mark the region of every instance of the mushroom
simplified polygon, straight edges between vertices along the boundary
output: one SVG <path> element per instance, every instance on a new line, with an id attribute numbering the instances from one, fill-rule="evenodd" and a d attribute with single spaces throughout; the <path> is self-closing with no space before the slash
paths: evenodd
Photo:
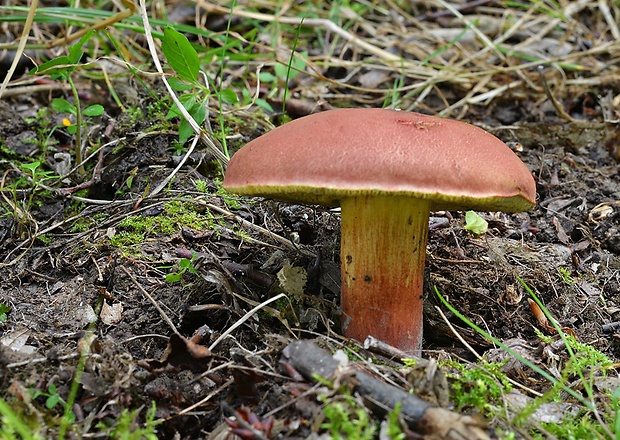
<path id="1" fill-rule="evenodd" d="M 341 304 L 344 314 L 343 327 L 345 336 L 362 341 L 371 335 L 412 354 L 419 354 L 422 342 L 423 312 L 423 277 L 430 210 L 526 211 L 535 206 L 536 189 L 532 174 L 509 147 L 488 132 L 470 124 L 415 113 L 381 109 L 338 109 L 303 117 L 283 125 L 248 143 L 233 156 L 228 166 L 223 186 L 231 193 L 264 197 L 293 202 L 341 207 L 341 263 L 342 273 Z"/>

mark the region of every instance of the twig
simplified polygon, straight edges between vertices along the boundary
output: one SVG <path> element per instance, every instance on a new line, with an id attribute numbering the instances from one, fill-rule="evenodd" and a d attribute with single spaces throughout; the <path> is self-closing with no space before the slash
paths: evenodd
<path id="1" fill-rule="evenodd" d="M 390 359 L 394 359 L 415 358 L 415 357 L 381 340 L 369 335 L 365 340 L 363 345 L 365 349 Z"/>
<path id="2" fill-rule="evenodd" d="M 435 308 L 438 312 L 446 324 L 463 345 L 479 360 L 483 359 L 464 339 L 456 330 L 447 318 L 439 306 L 435 306 Z"/>
<path id="3" fill-rule="evenodd" d="M 170 420 L 175 417 L 183 415 L 201 406 L 210 400 L 216 395 L 223 391 L 234 383 L 236 381 L 232 378 L 226 382 L 199 401 L 180 411 L 176 414 L 167 418 L 159 420 L 165 421 Z"/>
<path id="4" fill-rule="evenodd" d="M 549 86 L 545 76 L 543 72 L 544 68 L 543 66 L 539 66 L 537 70 L 539 75 L 545 92 L 548 98 L 552 104 L 554 108 L 560 117 L 568 121 L 568 122 L 575 123 L 580 122 L 576 120 L 565 111 L 563 107 L 558 101 L 553 94 Z"/>
<path id="5" fill-rule="evenodd" d="M 164 320 L 170 327 L 174 333 L 181 337 L 182 337 L 168 316 L 150 294 L 140 285 L 132 274 L 123 266 L 119 268 L 121 268 L 140 291 L 154 306 L 160 314 L 160 315 Z"/>
<path id="6" fill-rule="evenodd" d="M 363 400 L 370 410 L 380 416 L 384 416 L 400 404 L 400 414 L 409 428 L 421 434 L 444 439 L 452 439 L 487 440 L 491 438 L 486 434 L 483 421 L 458 414 L 442 408 L 437 407 L 398 387 L 385 383 L 365 372 L 355 365 L 344 367 L 326 351 L 315 345 L 311 340 L 300 340 L 290 344 L 283 350 L 283 360 L 288 363 L 305 377 L 314 380 L 318 377 L 339 382 L 343 385 L 349 385 L 354 392 L 359 393 Z"/>
<path id="7" fill-rule="evenodd" d="M 163 190 L 182 167 L 193 152 L 196 146 L 199 139 L 198 137 L 194 137 L 190 147 L 173 171 L 169 175 L 149 194 L 143 199 L 139 199 L 134 206 L 137 207 L 144 199 L 153 198 Z"/>
<path id="8" fill-rule="evenodd" d="M 100 147 L 98 151 L 98 157 L 97 162 L 93 170 L 91 179 L 86 182 L 81 183 L 73 187 L 67 188 L 63 188 L 56 190 L 57 193 L 64 196 L 72 194 L 78 191 L 89 188 L 101 181 L 101 174 L 103 170 L 104 157 L 105 147 Z M 79 145 L 75 148 L 81 148 Z M 73 169 L 79 169 L 79 166 Z M 83 165 L 84 161 L 80 164 Z"/>
<path id="9" fill-rule="evenodd" d="M 47 46 L 47 48 L 52 48 L 61 45 L 66 45 L 81 38 L 85 34 L 92 30 L 100 30 L 111 26 L 131 16 L 135 11 L 135 6 L 132 1 L 123 2 L 128 8 L 117 13 L 90 26 L 81 29 L 64 37 L 58 38 L 50 42 Z"/>
<path id="10" fill-rule="evenodd" d="M 615 40 L 620 40 L 620 31 L 618 27 L 618 23 L 617 22 L 612 15 L 610 9 L 608 5 L 607 0 L 599 0 L 598 2 L 599 8 L 604 17 L 612 35 Z"/>
<path id="11" fill-rule="evenodd" d="M 233 213 L 215 205 L 204 202 L 205 206 L 212 210 L 231 218 L 245 226 L 253 229 L 268 236 L 277 242 L 292 250 L 299 252 L 305 256 L 316 258 L 316 254 L 302 247 L 296 245 L 290 240 L 284 237 L 278 235 L 272 232 L 267 229 L 248 221 L 237 215 L 233 214 Z"/>
<path id="12" fill-rule="evenodd" d="M 230 335 L 234 330 L 243 324 L 257 312 L 265 306 L 283 297 L 287 297 L 285 293 L 282 293 L 265 301 L 259 304 L 252 309 L 248 312 L 234 324 L 223 333 L 213 342 L 209 348 L 210 351 L 213 352 L 214 348 L 224 339 Z"/>
<path id="13" fill-rule="evenodd" d="M 467 12 L 478 7 L 494 2 L 494 0 L 473 0 L 465 3 L 456 7 L 459 12 Z M 417 19 L 420 21 L 435 21 L 440 18 L 452 15 L 451 11 L 445 10 L 440 10 L 435 12 L 424 14 Z"/>

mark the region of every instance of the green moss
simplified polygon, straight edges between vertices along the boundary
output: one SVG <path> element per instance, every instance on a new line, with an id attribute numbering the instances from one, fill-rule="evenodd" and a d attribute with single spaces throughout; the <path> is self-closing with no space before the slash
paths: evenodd
<path id="1" fill-rule="evenodd" d="M 197 191 L 203 193 L 208 193 L 208 181 L 206 180 L 198 180 L 194 182 L 196 187 Z"/>
<path id="2" fill-rule="evenodd" d="M 541 423 L 541 427 L 547 432 L 543 433 L 535 431 L 531 432 L 533 439 L 540 440 L 548 439 L 550 434 L 558 439 L 575 440 L 597 440 L 602 438 L 606 438 L 605 432 L 601 427 L 599 423 L 593 421 L 588 414 L 584 414 L 578 417 L 570 416 L 564 417 L 560 423 Z"/>
<path id="3" fill-rule="evenodd" d="M 236 224 L 232 226 L 232 228 L 233 232 L 242 239 L 245 240 L 251 240 L 251 236 L 239 225 Z"/>
<path id="4" fill-rule="evenodd" d="M 123 248 L 141 243 L 149 238 L 153 238 L 162 235 L 172 235 L 179 232 L 182 227 L 186 227 L 201 231 L 213 229 L 223 225 L 223 222 L 214 216 L 211 212 L 207 211 L 202 212 L 197 209 L 195 205 L 190 202 L 177 201 L 173 201 L 165 204 L 163 212 L 159 215 L 155 216 L 134 215 L 124 218 L 117 226 L 118 232 L 110 241 L 111 245 L 116 247 Z"/>
<path id="5" fill-rule="evenodd" d="M 456 404 L 458 410 L 468 407 L 473 408 L 486 415 L 491 415 L 496 412 L 497 404 L 502 400 L 504 395 L 508 393 L 512 390 L 512 386 L 501 369 L 504 363 L 500 363 L 486 362 L 478 364 L 467 365 L 459 362 L 450 360 L 441 362 L 442 367 L 450 371 L 447 376 L 451 384 L 452 398 Z"/>
<path id="6" fill-rule="evenodd" d="M 323 410 L 326 420 L 320 427 L 329 433 L 331 439 L 357 439 L 361 440 L 365 439 L 372 440 L 378 427 L 372 422 L 372 419 L 365 408 L 358 403 L 352 396 L 343 395 L 340 401 L 331 402 L 325 406 Z"/>
<path id="7" fill-rule="evenodd" d="M 571 271 L 568 269 L 563 267 L 559 267 L 558 271 L 560 278 L 565 284 L 570 285 L 575 284 L 575 281 L 576 282 L 571 274 Z"/>
<path id="8" fill-rule="evenodd" d="M 112 246 L 117 247 L 121 249 L 126 249 L 137 244 L 144 242 L 145 238 L 144 235 L 134 232 L 120 232 L 111 237 L 110 242 Z"/>
<path id="9" fill-rule="evenodd" d="M 49 234 L 45 234 L 37 236 L 37 239 L 43 243 L 43 244 L 48 245 L 53 241 L 53 235 Z"/>
<path id="10" fill-rule="evenodd" d="M 148 235 L 155 230 L 155 217 L 145 217 L 136 215 L 134 216 L 130 216 L 126 218 L 119 222 L 118 227 L 136 234 L 141 234 L 144 238 L 144 236 Z"/>
<path id="11" fill-rule="evenodd" d="M 237 210 L 241 208 L 241 204 L 239 203 L 240 197 L 232 194 L 227 191 L 223 188 L 221 179 L 216 178 L 212 180 L 216 186 L 216 194 L 221 197 L 225 204 L 229 209 Z"/>
<path id="12" fill-rule="evenodd" d="M 84 232 L 88 230 L 92 227 L 92 220 L 88 218 L 79 218 L 71 225 L 70 232 L 75 233 Z"/>

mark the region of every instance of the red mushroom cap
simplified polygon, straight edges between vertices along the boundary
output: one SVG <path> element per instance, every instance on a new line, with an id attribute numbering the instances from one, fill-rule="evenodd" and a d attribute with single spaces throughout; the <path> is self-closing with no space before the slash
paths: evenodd
<path id="1" fill-rule="evenodd" d="M 449 209 L 469 209 L 516 212 L 531 209 L 535 204 L 536 192 L 534 178 L 518 157 L 500 139 L 477 127 L 466 123 L 415 113 L 381 109 L 339 109 L 306 116 L 283 125 L 250 142 L 233 156 L 227 169 L 224 186 L 228 191 L 240 194 L 262 196 L 281 200 L 335 206 L 342 198 L 359 195 L 386 194 L 404 195 L 430 200 L 432 210 Z"/>

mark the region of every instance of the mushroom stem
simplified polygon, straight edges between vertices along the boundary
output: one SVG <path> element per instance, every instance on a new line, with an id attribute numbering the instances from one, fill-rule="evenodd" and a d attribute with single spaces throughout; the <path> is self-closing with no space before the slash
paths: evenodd
<path id="1" fill-rule="evenodd" d="M 344 328 L 346 336 L 362 341 L 370 334 L 390 344 L 413 354 L 419 354 L 422 344 L 423 280 L 430 205 L 428 201 L 401 196 L 372 195 L 346 198 L 341 201 L 342 223 L 341 253 L 342 275 L 342 308 L 345 314 Z"/>

